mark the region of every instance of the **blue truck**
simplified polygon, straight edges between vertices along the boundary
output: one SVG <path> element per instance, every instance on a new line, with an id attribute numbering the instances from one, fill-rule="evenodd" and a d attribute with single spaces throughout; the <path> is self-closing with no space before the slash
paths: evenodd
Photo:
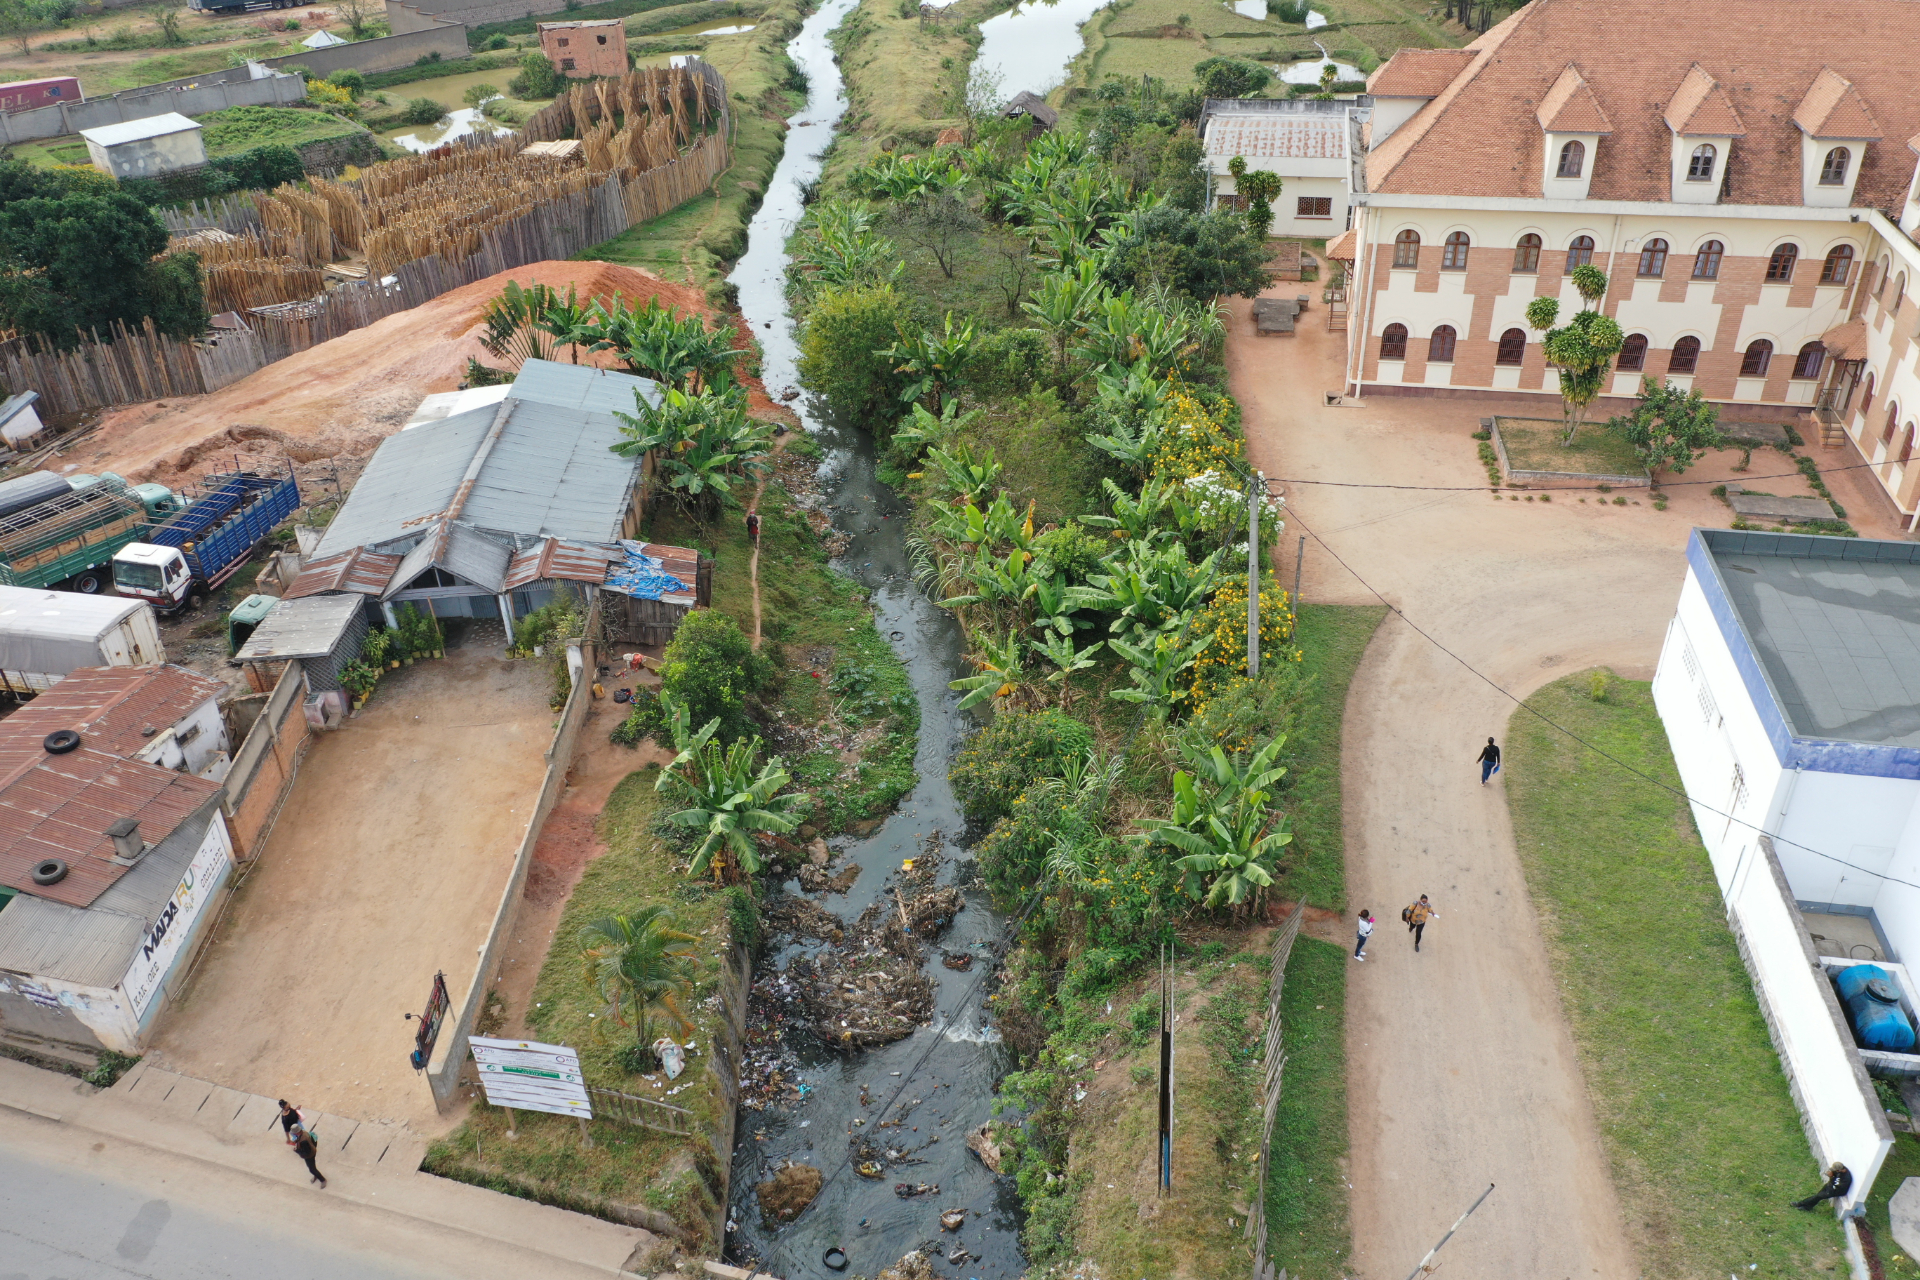
<path id="1" fill-rule="evenodd" d="M 267 536 L 296 511 L 302 502 L 290 461 L 284 475 L 242 470 L 210 475 L 182 512 L 148 530 L 143 540 L 125 546 L 113 556 L 114 585 L 120 594 L 146 600 L 164 617 L 199 605 L 209 593 L 233 575 Z"/>

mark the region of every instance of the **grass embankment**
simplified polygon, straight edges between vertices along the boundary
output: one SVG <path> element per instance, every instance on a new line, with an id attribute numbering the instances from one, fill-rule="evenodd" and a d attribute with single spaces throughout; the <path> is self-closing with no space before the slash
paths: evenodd
<path id="1" fill-rule="evenodd" d="M 879 149 L 929 148 L 943 128 L 960 123 L 959 94 L 979 43 L 978 20 L 1008 7 L 1004 0 L 959 0 L 923 22 L 918 7 L 893 0 L 864 0 L 833 34 L 833 44 L 844 79 L 849 104 L 827 173 L 829 180 L 849 166 L 863 162 Z M 1005 97 L 1017 91 L 1017 86 L 1003 86 Z"/>
<path id="2" fill-rule="evenodd" d="M 1314 685 L 1299 709 L 1290 741 L 1288 805 L 1295 834 L 1287 875 L 1280 884 L 1283 897 L 1338 911 L 1345 909 L 1341 747 L 1346 693 L 1366 648 L 1385 615 L 1385 607 L 1302 604 L 1296 611 L 1296 644 L 1302 653 L 1302 669 Z"/>
<path id="3" fill-rule="evenodd" d="M 1635 777 L 1522 710 L 1509 723 L 1504 772 L 1517 843 L 1542 925 L 1620 1199 L 1645 1275 L 1805 1277 L 1834 1266 L 1842 1238 L 1832 1215 L 1797 1213 L 1787 1203 L 1817 1184 L 1818 1176 L 1703 849 L 1684 801 Z M 1676 788 L 1681 785 L 1647 684 L 1604 676 L 1602 701 L 1594 699 L 1596 672 L 1551 683 L 1526 705 L 1627 764 Z"/>
<path id="4" fill-rule="evenodd" d="M 1908 1255 L 1891 1234 L 1889 1202 L 1907 1178 L 1920 1177 L 1920 1137 L 1896 1132 L 1893 1146 L 1876 1180 L 1874 1193 L 1867 1202 L 1867 1220 L 1874 1234 L 1886 1280 L 1920 1280 L 1920 1261 Z"/>
<path id="5" fill-rule="evenodd" d="M 704 55 L 726 80 L 735 119 L 733 166 L 718 179 L 715 192 L 700 195 L 659 218 L 635 227 L 580 254 L 583 259 L 598 259 L 643 268 L 675 282 L 709 288 L 710 294 L 729 265 L 745 250 L 748 224 L 785 147 L 785 120 L 804 100 L 803 83 L 784 49 L 811 7 L 807 0 L 776 0 L 758 18 L 753 32 L 712 40 Z"/>
<path id="6" fill-rule="evenodd" d="M 689 1141 L 605 1120 L 592 1122 L 593 1147 L 581 1148 L 577 1124 L 563 1117 L 518 1112 L 518 1140 L 508 1142 L 504 1113 L 478 1104 L 463 1125 L 428 1151 L 428 1171 L 599 1216 L 632 1220 L 625 1207 L 636 1205 L 672 1218 L 690 1247 L 718 1245 L 706 1237 L 723 1173 L 707 1135 L 725 1102 L 703 1056 L 693 1058 L 681 1092 L 630 1072 L 621 1058 L 632 1034 L 604 1025 L 604 1004 L 584 976 L 577 940 L 586 923 L 658 902 L 672 906 L 683 929 L 702 935 L 699 984 L 685 1010 L 698 1026 L 692 1040 L 708 1053 L 715 1043 L 723 958 L 735 943 L 751 946 L 758 926 L 746 889 L 719 890 L 678 870 L 681 857 L 655 837 L 658 767 L 649 765 L 618 784 L 600 817 L 597 832 L 607 851 L 589 864 L 565 908 L 533 993 L 527 1034 L 578 1048 L 589 1084 L 669 1101 L 695 1112 L 700 1131 Z M 911 788 L 918 712 L 904 668 L 876 630 L 862 590 L 829 569 L 820 540 L 777 483 L 763 495 L 760 574 L 767 649 L 783 672 L 769 712 L 808 749 L 788 757 L 796 788 L 814 794 L 813 823 L 824 833 L 887 809 Z M 691 524 L 657 501 L 647 539 L 696 547 L 715 559 L 713 606 L 752 630 L 752 601 L 744 523 L 736 511 L 712 525 Z M 850 738 L 862 745 L 857 761 L 843 761 L 837 743 Z M 788 450 L 798 456 L 813 447 L 797 440 Z"/>
<path id="7" fill-rule="evenodd" d="M 322 111 L 256 106 L 244 106 L 195 117 L 203 125 L 202 138 L 209 159 L 231 156 L 268 144 L 282 144 L 296 148 L 310 143 L 359 133 L 357 125 Z M 76 134 L 17 144 L 11 148 L 11 158 L 47 168 L 57 164 L 80 165 L 91 163 L 86 142 Z"/>

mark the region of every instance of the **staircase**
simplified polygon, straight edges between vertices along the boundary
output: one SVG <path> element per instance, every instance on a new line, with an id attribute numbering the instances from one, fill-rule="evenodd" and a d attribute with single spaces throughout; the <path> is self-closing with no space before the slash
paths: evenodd
<path id="1" fill-rule="evenodd" d="M 1810 415 L 1812 432 L 1817 435 L 1818 443 L 1823 447 L 1832 448 L 1847 440 L 1845 428 L 1840 414 L 1828 407 L 1819 407 L 1812 410 Z"/>

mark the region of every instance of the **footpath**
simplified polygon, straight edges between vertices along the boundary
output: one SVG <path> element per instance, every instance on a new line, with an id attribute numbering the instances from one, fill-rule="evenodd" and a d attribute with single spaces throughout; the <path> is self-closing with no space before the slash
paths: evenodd
<path id="1" fill-rule="evenodd" d="M 418 1170 L 427 1143 L 407 1127 L 310 1113 L 320 1149 L 316 1164 L 329 1181 L 326 1190 L 311 1186 L 305 1167 L 282 1140 L 276 1101 L 140 1064 L 107 1091 L 62 1075 L 0 1057 L 0 1142 L 45 1150 L 51 1158 L 84 1162 L 82 1151 L 107 1152 L 116 1168 L 162 1164 L 186 1174 L 214 1203 L 257 1206 L 260 1213 L 317 1215 L 329 1222 L 328 1232 L 361 1241 L 383 1240 L 382 1250 L 479 1275 L 578 1277 L 632 1276 L 627 1265 L 655 1252 L 655 1234 L 448 1180 Z M 462 1268 L 462 1259 L 481 1264 L 481 1269 Z"/>

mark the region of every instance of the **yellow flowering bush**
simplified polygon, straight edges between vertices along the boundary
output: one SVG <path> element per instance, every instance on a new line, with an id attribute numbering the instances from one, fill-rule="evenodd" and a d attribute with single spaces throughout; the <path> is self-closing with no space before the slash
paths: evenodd
<path id="1" fill-rule="evenodd" d="M 1229 579 L 1217 590 L 1205 610 L 1195 619 L 1193 634 L 1207 636 L 1207 642 L 1191 669 L 1192 715 L 1201 715 L 1225 687 L 1246 677 L 1247 591 L 1244 579 Z M 1295 629 L 1291 596 L 1268 575 L 1261 584 L 1260 645 L 1262 668 L 1274 663 L 1301 661 L 1301 652 L 1291 644 Z"/>
<path id="2" fill-rule="evenodd" d="M 1210 472 L 1225 472 L 1242 453 L 1242 441 L 1187 390 L 1176 385 L 1168 392 L 1166 422 L 1158 434 L 1149 461 L 1152 478 L 1165 482 L 1182 483 Z"/>

